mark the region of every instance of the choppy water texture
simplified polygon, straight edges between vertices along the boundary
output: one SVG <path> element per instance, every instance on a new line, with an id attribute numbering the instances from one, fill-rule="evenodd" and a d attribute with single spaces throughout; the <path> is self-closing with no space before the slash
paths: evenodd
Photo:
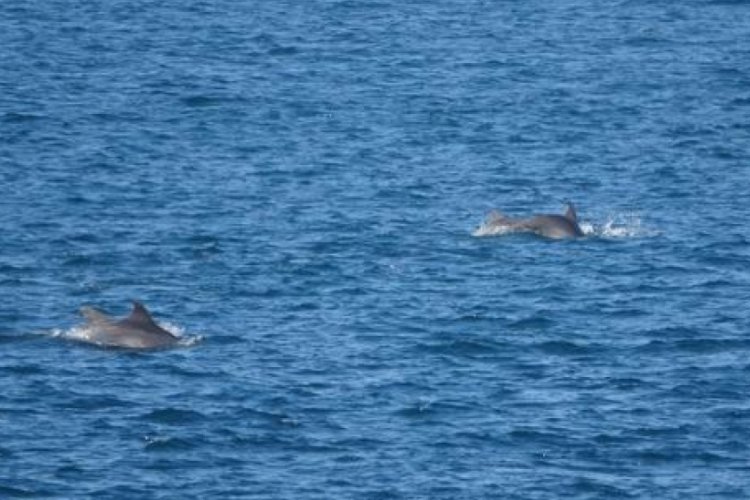
<path id="1" fill-rule="evenodd" d="M 72 498 L 446 498 L 750 498 L 750 336 L 750 233 L 750 5 L 737 1 L 360 1 L 74 2 L 27 0 L 0 3 L 0 293 L 0 496 Z M 161 320 L 200 342 L 151 354 L 104 349 L 72 341 L 83 303 L 123 316 L 131 299 L 142 299 Z M 491 208 L 515 215 L 561 211 L 563 198 L 576 201 L 587 237 L 576 241 L 550 242 L 527 235 L 472 236 Z"/>

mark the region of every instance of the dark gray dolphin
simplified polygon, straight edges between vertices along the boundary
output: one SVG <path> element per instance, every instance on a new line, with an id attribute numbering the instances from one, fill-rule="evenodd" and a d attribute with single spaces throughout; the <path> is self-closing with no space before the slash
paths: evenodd
<path id="1" fill-rule="evenodd" d="M 567 209 L 564 215 L 552 214 L 546 214 L 536 215 L 529 218 L 512 218 L 496 211 L 491 212 L 485 224 L 483 233 L 488 234 L 505 230 L 512 232 L 531 232 L 548 238 L 557 239 L 572 238 L 585 236 L 579 225 L 576 211 L 573 203 L 567 202 Z"/>
<path id="2" fill-rule="evenodd" d="M 89 306 L 82 307 L 80 311 L 87 321 L 86 328 L 86 340 L 100 345 L 138 349 L 166 347 L 174 345 L 179 341 L 179 337 L 158 326 L 144 306 L 140 302 L 134 301 L 132 310 L 129 316 L 123 319 L 116 320 Z"/>

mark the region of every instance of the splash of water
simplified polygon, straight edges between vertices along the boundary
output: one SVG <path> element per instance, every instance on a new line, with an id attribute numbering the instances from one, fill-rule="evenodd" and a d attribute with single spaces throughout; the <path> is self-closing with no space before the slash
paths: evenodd
<path id="1" fill-rule="evenodd" d="M 496 224 L 492 224 L 490 220 L 486 220 L 478 227 L 472 232 L 472 236 L 477 237 L 496 236 L 505 234 L 515 232 L 516 230 L 510 227 Z"/>
<path id="2" fill-rule="evenodd" d="M 582 223 L 581 227 L 585 235 L 590 235 L 613 239 L 640 238 L 657 236 L 660 232 L 654 228 L 650 228 L 643 224 L 642 220 L 639 214 L 631 212 L 616 214 L 610 214 L 602 224 Z"/>

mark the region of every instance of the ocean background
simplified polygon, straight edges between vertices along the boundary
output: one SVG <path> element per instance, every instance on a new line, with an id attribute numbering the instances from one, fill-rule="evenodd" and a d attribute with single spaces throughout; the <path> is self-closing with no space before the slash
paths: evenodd
<path id="1" fill-rule="evenodd" d="M 291 1 L 9 0 L 0 4 L 0 498 L 526 499 L 737 499 L 750 497 L 750 3 L 738 0 L 645 1 L 331 0 Z M 123 317 L 134 299 L 142 300 L 164 325 L 185 337 L 185 346 L 154 352 L 134 352 L 89 345 L 76 337 L 84 303 Z M 529 235 L 474 236 L 490 209 L 517 215 L 561 212 L 564 200 L 574 200 L 588 236 L 574 241 L 549 241 Z"/>

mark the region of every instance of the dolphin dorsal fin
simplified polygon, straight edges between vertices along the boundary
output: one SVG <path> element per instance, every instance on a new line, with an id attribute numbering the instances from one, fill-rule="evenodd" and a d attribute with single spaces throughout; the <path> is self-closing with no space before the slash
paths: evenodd
<path id="1" fill-rule="evenodd" d="M 572 202 L 566 202 L 567 206 L 567 209 L 564 215 L 564 217 L 568 219 L 573 222 L 577 222 L 577 213 L 575 207 Z"/>
<path id="2" fill-rule="evenodd" d="M 127 319 L 127 321 L 145 326 L 157 326 L 155 322 L 152 318 L 150 314 L 147 310 L 144 305 L 137 301 L 133 301 L 133 308 L 130 314 Z"/>

